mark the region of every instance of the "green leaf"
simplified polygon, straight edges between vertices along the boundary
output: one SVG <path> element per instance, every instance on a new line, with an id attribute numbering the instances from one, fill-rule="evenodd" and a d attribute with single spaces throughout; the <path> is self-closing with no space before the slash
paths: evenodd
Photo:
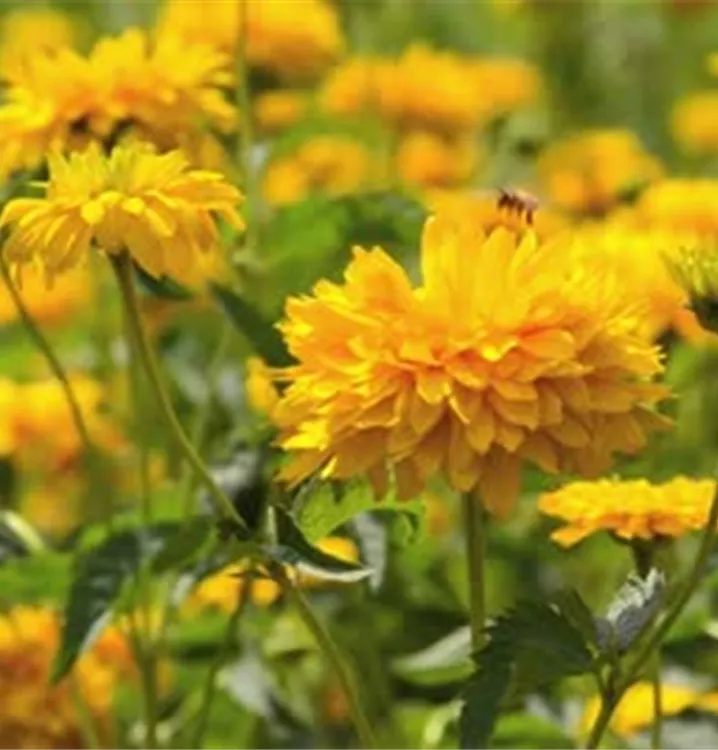
<path id="1" fill-rule="evenodd" d="M 56 683 L 69 672 L 80 655 L 89 648 L 111 618 L 112 608 L 125 582 L 137 572 L 144 558 L 152 558 L 160 552 L 164 543 L 176 533 L 178 528 L 177 524 L 159 524 L 149 529 L 141 530 L 126 530 L 109 537 L 80 557 L 71 586 L 65 612 L 61 643 L 52 669 L 51 680 Z"/>
<path id="2" fill-rule="evenodd" d="M 377 499 L 367 480 L 357 479 L 344 482 L 323 482 L 319 480 L 311 480 L 305 485 L 296 498 L 294 514 L 302 531 L 310 540 L 315 541 L 326 536 L 351 519 L 369 510 L 402 512 L 417 515 L 423 514 L 423 505 L 420 501 L 400 502 L 396 500 L 395 494 L 391 491 L 383 498 Z"/>
<path id="3" fill-rule="evenodd" d="M 571 623 L 582 635 L 585 641 L 600 650 L 599 636 L 596 619 L 588 606 L 577 592 L 572 589 L 565 589 L 554 594 L 552 598 L 562 612 Z"/>
<path id="4" fill-rule="evenodd" d="M 503 702 L 509 692 L 519 694 L 564 677 L 586 673 L 594 669 L 593 657 L 581 633 L 561 609 L 559 603 L 523 602 L 514 609 L 498 617 L 487 631 L 488 643 L 477 656 L 478 671 L 470 680 L 464 692 L 464 704 L 460 720 L 461 748 L 487 747 Z"/>
<path id="5" fill-rule="evenodd" d="M 259 356 L 263 358 L 267 364 L 278 367 L 288 364 L 291 360 L 283 341 L 277 329 L 258 312 L 251 304 L 231 290 L 213 283 L 210 288 L 213 295 L 236 329 L 245 336 Z"/>
<path id="6" fill-rule="evenodd" d="M 445 685 L 462 681 L 468 678 L 475 669 L 471 659 L 471 636 L 469 627 L 462 627 L 428 647 L 416 653 L 393 660 L 392 669 L 400 678 L 418 685 L 429 686 Z"/>
<path id="7" fill-rule="evenodd" d="M 524 748 L 528 750 L 542 748 L 551 749 L 566 748 L 575 748 L 575 743 L 572 737 L 568 736 L 559 724 L 551 722 L 543 718 L 527 713 L 512 713 L 501 717 L 497 723 L 494 735 L 494 746 L 498 748 Z"/>
<path id="8" fill-rule="evenodd" d="M 205 515 L 192 518 L 182 525 L 175 535 L 171 536 L 152 561 L 153 573 L 160 574 L 173 569 L 177 569 L 193 561 L 211 538 L 215 536 L 216 524 L 211 517 Z"/>
<path id="9" fill-rule="evenodd" d="M 60 602 L 65 598 L 70 580 L 72 559 L 70 555 L 51 552 L 41 552 L 28 557 L 11 558 L 0 566 L 0 604 L 9 606 L 21 603 L 33 604 L 37 603 Z"/>
<path id="10" fill-rule="evenodd" d="M 34 552 L 41 551 L 44 547 L 44 543 L 38 533 L 27 521 L 17 514 L 11 511 L 0 511 L 0 564 L 14 557 L 22 557 Z"/>
<path id="11" fill-rule="evenodd" d="M 157 279 L 149 274 L 137 264 L 133 264 L 137 278 L 140 284 L 141 288 L 155 296 L 165 299 L 179 301 L 185 301 L 195 297 L 194 293 L 167 276 Z"/>
<path id="12" fill-rule="evenodd" d="M 371 574 L 371 570 L 359 564 L 346 561 L 328 554 L 313 546 L 306 538 L 289 514 L 277 508 L 276 522 L 278 543 L 261 545 L 262 550 L 280 563 L 292 565 L 300 571 L 321 579 L 349 582 L 362 580 Z"/>

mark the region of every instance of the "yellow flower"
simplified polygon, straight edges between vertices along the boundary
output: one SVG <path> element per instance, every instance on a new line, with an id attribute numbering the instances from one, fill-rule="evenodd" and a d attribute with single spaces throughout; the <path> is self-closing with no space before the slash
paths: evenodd
<path id="1" fill-rule="evenodd" d="M 683 477 L 678 477 L 664 484 L 652 484 L 646 480 L 628 480 L 604 479 L 592 482 L 574 482 L 554 492 L 543 494 L 539 501 L 539 508 L 544 514 L 560 518 L 566 525 L 553 533 L 551 538 L 563 546 L 571 546 L 597 532 L 608 531 L 623 539 L 650 539 L 658 537 L 678 537 L 703 527 L 706 521 L 716 484 L 710 480 L 696 480 Z"/>
<path id="2" fill-rule="evenodd" d="M 468 181 L 476 171 L 479 157 L 477 148 L 473 140 L 467 139 L 448 141 L 430 133 L 418 131 L 405 136 L 399 146 L 396 157 L 398 174 L 401 180 L 407 183 L 421 187 L 437 187 L 455 185 Z"/>
<path id="3" fill-rule="evenodd" d="M 627 690 L 616 709 L 610 723 L 610 730 L 620 737 L 629 737 L 652 725 L 654 714 L 654 705 L 653 686 L 649 681 L 635 683 Z M 661 689 L 661 712 L 663 716 L 676 716 L 688 709 L 701 707 L 702 694 L 687 686 L 663 683 Z M 588 702 L 581 724 L 584 732 L 588 732 L 596 719 L 600 709 L 600 698 L 596 696 Z"/>
<path id="4" fill-rule="evenodd" d="M 298 122 L 306 113 L 308 106 L 307 98 L 299 92 L 288 90 L 278 90 L 264 93 L 256 97 L 254 104 L 255 117 L 261 130 L 266 133 L 275 133 L 285 130 Z"/>
<path id="5" fill-rule="evenodd" d="M 83 520 L 81 505 L 83 487 L 76 475 L 64 475 L 60 477 L 54 477 L 52 482 L 34 487 L 23 496 L 20 505 L 21 514 L 37 529 L 44 535 L 56 539 L 66 538 L 69 533 L 78 528 Z"/>
<path id="6" fill-rule="evenodd" d="M 160 34 L 176 35 L 187 42 L 206 44 L 232 53 L 241 42 L 245 45 L 245 54 L 249 63 L 287 79 L 312 77 L 321 71 L 341 53 L 344 43 L 337 15 L 332 6 L 323 0 L 243 0 L 231 3 L 224 0 L 204 0 L 200 5 L 183 0 L 168 0 L 160 24 Z M 246 18 L 246 30 L 242 30 L 242 23 Z"/>
<path id="7" fill-rule="evenodd" d="M 86 309 L 91 297 L 92 288 L 90 276 L 86 268 L 77 268 L 59 277 L 49 289 L 45 280 L 37 268 L 31 266 L 23 273 L 22 288 L 18 290 L 28 310 L 34 319 L 44 324 L 53 325 L 61 323 L 79 311 Z M 0 324 L 8 324 L 18 319 L 17 309 L 6 287 L 3 284 L 0 288 Z"/>
<path id="8" fill-rule="evenodd" d="M 63 390 L 55 379 L 45 380 L 24 384 L 18 384 L 3 377 L 0 381 L 0 437 L 0 452 L 5 455 L 11 454 L 19 460 L 22 465 L 39 466 L 45 471 L 63 472 L 76 466 L 83 451 L 83 445 L 77 431 Z M 117 452 L 126 448 L 126 440 L 102 409 L 105 399 L 102 384 L 83 376 L 77 375 L 70 378 L 70 384 L 91 437 L 97 447 L 109 452 Z"/>
<path id="9" fill-rule="evenodd" d="M 540 157 L 538 167 L 541 180 L 548 197 L 560 207 L 570 211 L 593 214 L 606 212 L 627 192 L 657 179 L 661 173 L 660 163 L 644 149 L 634 134 L 628 131 L 617 129 L 585 131 L 548 147 Z"/>
<path id="10" fill-rule="evenodd" d="M 325 112 L 337 116 L 356 116 L 376 110 L 379 104 L 381 78 L 384 70 L 390 67 L 390 62 L 362 57 L 351 58 L 335 68 L 327 75 L 319 92 L 319 105 Z"/>
<path id="11" fill-rule="evenodd" d="M 436 51 L 424 45 L 416 44 L 406 50 L 400 59 L 381 67 L 379 81 L 379 108 L 381 114 L 400 129 L 423 129 L 449 134 L 473 129 L 480 121 L 479 101 L 471 71 L 466 60 L 452 53 Z"/>
<path id="12" fill-rule="evenodd" d="M 23 7 L 4 13 L 0 22 L 0 69 L 2 77 L 12 79 L 30 57 L 40 54 L 52 54 L 63 48 L 72 47 L 75 40 L 75 32 L 72 24 L 67 16 L 49 7 Z"/>
<path id="13" fill-rule="evenodd" d="M 642 194 L 635 207 L 634 221 L 640 226 L 655 227 L 678 232 L 691 236 L 718 238 L 718 180 L 706 179 L 672 178 L 662 180 L 651 186 Z"/>
<path id="14" fill-rule="evenodd" d="M 359 551 L 356 545 L 351 539 L 345 537 L 332 536 L 319 540 L 315 546 L 325 553 L 339 559 L 349 562 L 358 562 L 359 558 Z M 325 586 L 327 581 L 323 579 L 307 574 L 300 574 L 297 579 L 302 585 L 309 588 Z"/>
<path id="15" fill-rule="evenodd" d="M 264 176 L 263 193 L 268 203 L 275 205 L 284 205 L 299 201 L 313 194 L 341 195 L 355 191 L 368 180 L 370 169 L 370 154 L 364 145 L 346 137 L 328 135 L 315 137 L 303 144 L 293 153 L 270 163 Z"/>
<path id="16" fill-rule="evenodd" d="M 4 748 L 40 748 L 85 747 L 73 684 L 68 679 L 54 686 L 49 683 L 50 668 L 59 646 L 60 619 L 54 611 L 39 607 L 17 606 L 0 618 L 0 742 Z M 89 651 L 80 658 L 73 671 L 73 679 L 103 743 L 110 743 L 113 721 L 112 710 L 115 691 L 121 679 L 133 676 L 135 672 L 130 649 L 126 640 L 115 627 L 104 631 Z"/>
<path id="17" fill-rule="evenodd" d="M 20 267 L 31 262 L 40 263 L 49 278 L 82 263 L 92 245 L 112 255 L 127 251 L 136 263 L 154 277 L 170 276 L 185 284 L 196 285 L 205 278 L 207 261 L 220 253 L 220 240 L 213 214 L 219 214 L 239 230 L 244 226 L 234 207 L 240 200 L 240 193 L 218 173 L 190 169 L 180 151 L 159 155 L 146 145 L 131 143 L 117 146 L 107 158 L 93 143 L 86 152 L 73 154 L 66 158 L 54 153 L 49 159 L 50 175 L 45 198 L 20 198 L 8 203 L 0 216 L 0 226 L 10 225 L 10 234 L 3 250 L 8 261 Z"/>
<path id="18" fill-rule="evenodd" d="M 279 395 L 272 378 L 272 371 L 260 357 L 251 357 L 246 362 L 247 372 L 245 387 L 247 399 L 250 406 L 256 411 L 271 416 L 272 412 L 279 400 Z"/>
<path id="19" fill-rule="evenodd" d="M 689 95 L 681 99 L 674 107 L 671 118 L 671 128 L 674 138 L 684 151 L 699 154 L 710 154 L 718 151 L 718 91 L 710 90 Z"/>
<path id="20" fill-rule="evenodd" d="M 572 471 L 592 476 L 610 466 L 613 451 L 636 451 L 645 445 L 645 433 L 666 422 L 645 406 L 665 396 L 665 389 L 646 380 L 662 371 L 660 352 L 641 336 L 642 302 L 629 296 L 617 275 L 590 247 L 561 234 L 541 244 L 530 229 L 518 235 L 501 227 L 486 235 L 471 216 L 433 216 L 425 226 L 421 251 L 422 284 L 414 290 L 404 270 L 381 249 L 356 249 L 342 285 L 321 280 L 311 296 L 289 299 L 282 330 L 290 352 L 298 363 L 284 372 L 288 385 L 273 416 L 282 431 L 279 442 L 291 458 L 281 476 L 293 484 L 318 471 L 323 478 L 343 479 L 366 474 L 380 497 L 384 495 L 393 468 L 399 498 L 415 497 L 433 476 L 441 472 L 456 491 L 478 491 L 490 512 L 506 516 L 519 493 L 521 466 L 528 461 L 549 472 Z"/>
<path id="21" fill-rule="evenodd" d="M 469 72 L 473 80 L 476 92 L 473 101 L 480 112 L 483 121 L 505 116 L 535 103 L 539 98 L 542 88 L 540 73 L 535 67 L 524 61 L 516 59 L 488 58 L 481 58 L 471 63 Z"/>

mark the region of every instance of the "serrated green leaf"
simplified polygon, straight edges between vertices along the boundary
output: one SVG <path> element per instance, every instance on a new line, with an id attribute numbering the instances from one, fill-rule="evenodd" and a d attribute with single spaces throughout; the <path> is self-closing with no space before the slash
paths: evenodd
<path id="1" fill-rule="evenodd" d="M 420 685 L 429 686 L 445 685 L 462 681 L 468 678 L 475 669 L 471 657 L 471 635 L 468 626 L 459 629 L 419 652 L 394 660 L 392 668 L 395 673 L 404 680 Z"/>
<path id="2" fill-rule="evenodd" d="M 283 341 L 277 329 L 267 320 L 248 302 L 230 289 L 213 283 L 210 287 L 213 296 L 238 331 L 244 335 L 257 353 L 268 364 L 272 366 L 282 366 L 288 364 L 291 360 Z"/>
<path id="3" fill-rule="evenodd" d="M 417 515 L 423 514 L 423 506 L 420 501 L 398 502 L 392 490 L 383 498 L 377 500 L 369 483 L 361 478 L 344 482 L 324 482 L 317 480 L 310 481 L 302 490 L 296 500 L 294 512 L 298 524 L 308 539 L 315 541 L 326 536 L 351 519 L 369 510 L 402 512 Z"/>
<path id="4" fill-rule="evenodd" d="M 152 561 L 152 569 L 154 573 L 159 574 L 170 570 L 179 568 L 191 562 L 215 534 L 216 530 L 216 523 L 209 516 L 197 516 L 183 523 L 175 535 L 168 539 L 166 543 Z"/>
<path id="5" fill-rule="evenodd" d="M 371 574 L 371 570 L 359 564 L 340 559 L 324 552 L 310 543 L 289 514 L 278 508 L 276 514 L 277 544 L 261 544 L 261 550 L 280 563 L 296 567 L 300 571 L 321 579 L 350 582 L 362 580 Z"/>
<path id="6" fill-rule="evenodd" d="M 65 612 L 61 642 L 51 673 L 51 681 L 56 682 L 62 679 L 72 668 L 78 657 L 91 645 L 110 619 L 113 606 L 125 582 L 137 572 L 144 558 L 151 558 L 159 553 L 164 542 L 175 534 L 178 528 L 177 524 L 161 524 L 149 529 L 139 530 L 125 530 L 108 538 L 82 556 L 79 560 L 71 586 Z"/>
<path id="7" fill-rule="evenodd" d="M 570 622 L 582 635 L 586 642 L 600 649 L 599 638 L 595 617 L 580 595 L 574 589 L 565 589 L 553 595 L 552 599 Z"/>
<path id="8" fill-rule="evenodd" d="M 487 631 L 488 643 L 477 656 L 478 671 L 470 680 L 464 693 L 464 704 L 460 721 L 461 744 L 463 748 L 487 747 L 503 701 L 508 694 L 520 694 L 564 677 L 587 673 L 594 668 L 593 657 L 581 633 L 555 603 L 526 601 L 497 618 Z"/>

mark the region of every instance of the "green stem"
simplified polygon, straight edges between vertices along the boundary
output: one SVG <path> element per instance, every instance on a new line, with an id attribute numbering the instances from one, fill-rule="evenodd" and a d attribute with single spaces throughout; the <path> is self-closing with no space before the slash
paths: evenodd
<path id="1" fill-rule="evenodd" d="M 238 588 L 238 596 L 236 604 L 228 621 L 223 644 L 219 647 L 207 674 L 203 690 L 201 703 L 195 731 L 190 746 L 196 750 L 201 750 L 204 744 L 205 736 L 211 716 L 211 709 L 217 689 L 217 678 L 220 670 L 223 665 L 236 637 L 236 632 L 238 624 L 252 595 L 252 577 L 249 573 L 246 586 Z"/>
<path id="2" fill-rule="evenodd" d="M 666 614 L 643 644 L 629 664 L 609 696 L 603 700 L 600 713 L 592 729 L 586 747 L 587 749 L 597 748 L 609 723 L 614 710 L 623 695 L 646 665 L 655 651 L 659 649 L 669 631 L 680 616 L 698 586 L 706 571 L 710 555 L 716 535 L 716 527 L 718 523 L 718 483 L 714 493 L 707 521 L 692 568 L 683 586 L 675 598 Z"/>
<path id="3" fill-rule="evenodd" d="M 73 699 L 83 737 L 88 747 L 93 749 L 102 748 L 104 745 L 100 738 L 93 716 L 82 693 L 79 683 L 75 675 L 71 673 L 70 678 L 70 685 Z"/>
<path id="4" fill-rule="evenodd" d="M 310 631 L 321 651 L 333 669 L 347 700 L 350 715 L 354 724 L 362 748 L 368 749 L 377 747 L 371 726 L 363 710 L 350 668 L 346 663 L 338 646 L 332 638 L 329 632 L 318 619 L 300 589 L 284 575 L 282 581 L 284 590 L 288 598 L 292 601 L 306 626 Z"/>
<path id="5" fill-rule="evenodd" d="M 62 389 L 78 434 L 88 455 L 92 455 L 93 446 L 77 400 L 63 366 L 51 345 L 42 332 L 27 308 L 14 283 L 4 256 L 0 252 L 0 272 L 13 302 L 28 333 L 35 344 L 44 357 L 53 375 L 59 383 Z"/>
<path id="6" fill-rule="evenodd" d="M 156 672 L 156 662 L 150 630 L 151 626 L 149 619 L 146 625 L 147 633 L 142 633 L 142 627 L 137 624 L 136 613 L 131 613 L 129 618 L 130 624 L 130 633 L 133 649 L 139 670 L 144 703 L 145 723 L 145 735 L 142 743 L 150 750 L 154 750 L 158 747 L 157 734 L 157 720 L 158 716 Z"/>
<path id="7" fill-rule="evenodd" d="M 472 644 L 474 652 L 478 651 L 485 645 L 485 581 L 484 570 L 485 548 L 485 513 L 478 497 L 472 492 L 462 494 L 465 547 L 468 569 L 470 621 Z"/>
<path id="8" fill-rule="evenodd" d="M 652 682 L 653 696 L 653 719 L 651 735 L 651 746 L 652 750 L 659 750 L 662 745 L 662 722 L 663 716 L 662 703 L 661 664 L 660 653 L 657 649 L 653 656 Z"/>
<path id="9" fill-rule="evenodd" d="M 129 256 L 125 253 L 116 260 L 114 265 L 127 314 L 139 355 L 168 430 L 190 466 L 209 493 L 235 524 L 243 530 L 248 531 L 246 524 L 235 508 L 230 500 L 215 482 L 205 464 L 195 450 L 178 419 L 164 385 L 157 361 L 143 325 Z"/>

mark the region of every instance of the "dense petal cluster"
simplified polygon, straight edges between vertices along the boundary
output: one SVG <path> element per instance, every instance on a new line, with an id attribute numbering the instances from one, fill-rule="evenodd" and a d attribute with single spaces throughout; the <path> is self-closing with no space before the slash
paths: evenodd
<path id="1" fill-rule="evenodd" d="M 264 197 L 269 204 L 282 205 L 293 203 L 317 193 L 325 193 L 329 195 L 340 195 L 348 193 L 367 183 L 371 170 L 371 159 L 367 148 L 361 143 L 349 137 L 327 135 L 315 137 L 301 144 L 295 151 L 270 162 L 265 173 L 262 188 Z"/>
<path id="2" fill-rule="evenodd" d="M 0 618 L 0 744 L 5 748 L 81 748 L 86 746 L 77 701 L 73 691 L 78 690 L 103 743 L 111 743 L 112 711 L 115 690 L 119 681 L 134 673 L 130 648 L 124 636 L 116 629 L 106 629 L 88 652 L 79 659 L 73 671 L 73 680 L 66 680 L 56 686 L 49 683 L 50 670 L 60 642 L 60 618 L 54 611 L 39 607 L 17 606 Z"/>
<path id="3" fill-rule="evenodd" d="M 7 260 L 17 266 L 38 262 L 50 278 L 83 262 L 92 245 L 112 255 L 127 251 L 136 263 L 154 277 L 170 276 L 183 283 L 195 285 L 205 277 L 208 267 L 219 253 L 220 242 L 214 214 L 220 215 L 238 229 L 244 227 L 236 209 L 241 193 L 218 173 L 191 169 L 185 157 L 176 151 L 160 155 L 144 144 L 131 143 L 117 146 L 107 158 L 94 144 L 84 152 L 71 154 L 67 159 L 57 154 L 49 158 L 50 174 L 45 197 L 16 199 L 7 204 L 0 218 L 0 226 L 10 226 L 10 235 L 3 248 Z"/>
<path id="4" fill-rule="evenodd" d="M 62 472 L 76 465 L 82 454 L 84 447 L 78 434 L 63 389 L 56 380 L 50 379 L 21 384 L 3 377 L 0 381 L 0 454 L 17 458 L 20 462 L 42 467 L 44 471 Z M 121 451 L 127 447 L 125 438 L 103 409 L 106 402 L 106 393 L 101 383 L 82 376 L 72 376 L 70 385 L 90 435 L 97 447 L 110 452 Z"/>
<path id="5" fill-rule="evenodd" d="M 320 281 L 311 297 L 290 298 L 282 331 L 296 364 L 284 372 L 288 385 L 273 416 L 281 428 L 280 444 L 291 454 L 282 476 L 293 483 L 319 471 L 323 477 L 341 479 L 366 473 L 379 496 L 385 493 L 392 468 L 400 498 L 414 497 L 436 473 L 442 473 L 457 491 L 477 491 L 493 513 L 507 514 L 519 492 L 521 467 L 526 461 L 550 472 L 572 471 L 591 476 L 608 468 L 614 451 L 634 451 L 645 445 L 645 434 L 665 422 L 647 406 L 665 396 L 665 389 L 648 380 L 662 371 L 660 352 L 642 335 L 643 304 L 630 296 L 612 266 L 578 239 L 560 235 L 541 243 L 531 229 L 519 234 L 500 227 L 488 234 L 467 215 L 433 216 L 425 226 L 421 253 L 422 285 L 413 289 L 405 271 L 381 249 L 356 249 L 342 285 Z"/>
<path id="6" fill-rule="evenodd" d="M 196 6 L 183 0 L 170 0 L 165 6 L 160 25 L 160 34 L 176 36 L 187 42 L 205 44 L 231 53 L 241 41 L 248 62 L 252 65 L 272 73 L 284 79 L 311 77 L 320 72 L 342 52 L 344 42 L 337 15 L 331 4 L 323 0 L 302 0 L 301 4 L 293 0 L 238 0 L 234 3 L 223 0 L 204 0 L 199 14 Z"/>
<path id="7" fill-rule="evenodd" d="M 600 214 L 608 210 L 625 194 L 658 178 L 662 171 L 660 163 L 644 149 L 636 135 L 629 131 L 618 129 L 584 131 L 549 146 L 540 156 L 538 168 L 543 188 L 549 198 L 563 209 L 579 213 Z"/>
<path id="8" fill-rule="evenodd" d="M 566 524 L 551 535 L 553 540 L 564 546 L 571 546 L 595 533 L 608 531 L 623 539 L 651 539 L 659 537 L 679 537 L 705 526 L 716 484 L 711 480 L 696 480 L 683 477 L 678 477 L 664 484 L 652 484 L 645 479 L 623 481 L 610 479 L 591 482 L 577 482 L 571 483 L 554 492 L 545 494 L 539 499 L 539 508 L 544 514 L 561 519 Z"/>
<path id="9" fill-rule="evenodd" d="M 83 147 L 89 142 L 109 143 L 121 131 L 133 128 L 163 149 L 176 147 L 187 134 L 207 124 L 226 131 L 234 128 L 235 110 L 224 98 L 223 91 L 232 78 L 225 72 L 229 60 L 222 52 L 203 46 L 184 46 L 175 38 L 165 37 L 152 44 L 142 31 L 130 29 L 119 37 L 100 40 L 87 57 L 67 47 L 45 54 L 33 54 L 14 72 L 0 108 L 0 175 L 7 176 L 18 170 L 37 168 L 49 150 L 57 148 L 70 149 Z"/>

